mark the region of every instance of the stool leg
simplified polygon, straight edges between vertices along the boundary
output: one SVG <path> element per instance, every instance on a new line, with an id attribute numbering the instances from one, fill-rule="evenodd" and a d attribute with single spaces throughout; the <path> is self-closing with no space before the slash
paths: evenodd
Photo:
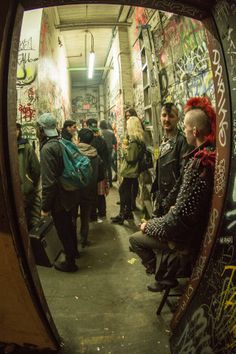
<path id="1" fill-rule="evenodd" d="M 164 293 L 160 304 L 156 312 L 157 315 L 160 315 L 163 307 L 166 301 L 170 291 L 171 287 L 166 287 Z"/>

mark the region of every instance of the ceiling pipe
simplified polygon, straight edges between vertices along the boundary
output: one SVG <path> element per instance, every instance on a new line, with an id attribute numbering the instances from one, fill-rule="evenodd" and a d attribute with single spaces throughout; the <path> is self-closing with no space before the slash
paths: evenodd
<path id="1" fill-rule="evenodd" d="M 72 68 L 68 68 L 68 71 L 86 71 L 87 69 L 87 67 L 76 67 Z M 107 70 L 111 70 L 114 68 L 112 67 L 96 67 L 98 68 L 94 68 L 94 70 L 102 70 L 100 71 Z"/>
<path id="2" fill-rule="evenodd" d="M 114 26 L 123 27 L 127 27 L 131 26 L 131 23 L 123 22 L 117 22 L 101 23 L 97 22 L 99 23 L 93 22 L 95 23 L 83 23 L 79 22 L 81 23 L 65 24 L 56 24 L 54 25 L 56 29 L 58 29 L 61 31 L 67 31 L 79 29 L 90 28 L 113 28 Z"/>

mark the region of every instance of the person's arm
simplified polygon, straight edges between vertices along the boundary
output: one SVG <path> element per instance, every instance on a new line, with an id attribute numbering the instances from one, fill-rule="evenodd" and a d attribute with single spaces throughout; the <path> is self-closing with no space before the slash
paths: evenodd
<path id="1" fill-rule="evenodd" d="M 54 149 L 53 150 L 49 143 L 48 146 L 44 146 L 41 152 L 41 159 L 42 181 L 42 212 L 51 212 L 53 205 L 55 199 L 58 194 L 58 179 L 62 171 L 62 161 L 61 163 L 62 156 L 62 152 L 59 149 L 61 149 L 59 145 L 57 150 Z M 60 157 L 60 152 L 61 152 L 61 156 Z"/>
<path id="2" fill-rule="evenodd" d="M 29 143 L 28 146 L 28 170 L 29 176 L 33 182 L 33 185 L 36 187 L 38 185 L 40 178 L 41 171 L 40 170 L 40 164 L 37 156 L 34 149 L 33 148 Z"/>
<path id="3" fill-rule="evenodd" d="M 189 162 L 184 173 L 183 181 L 174 205 L 169 209 L 168 213 L 161 217 L 152 219 L 148 221 L 145 227 L 145 233 L 150 236 L 155 237 L 161 240 L 172 241 L 182 228 L 185 233 L 187 229 L 190 237 L 191 237 L 191 230 L 193 226 L 196 227 L 197 223 L 201 224 L 203 222 L 202 215 L 206 216 L 208 212 L 209 202 L 212 196 L 213 180 L 214 182 L 212 167 L 203 166 L 200 161 L 192 159 Z"/>
<path id="4" fill-rule="evenodd" d="M 124 158 L 129 164 L 136 163 L 138 160 L 139 154 L 139 150 L 137 142 L 133 141 L 131 141 L 127 146 L 127 147 L 123 149 L 123 154 Z"/>

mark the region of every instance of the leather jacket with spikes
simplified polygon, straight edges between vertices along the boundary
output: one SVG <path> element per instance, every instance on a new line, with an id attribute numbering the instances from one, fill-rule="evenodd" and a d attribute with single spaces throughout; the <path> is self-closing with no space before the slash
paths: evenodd
<path id="1" fill-rule="evenodd" d="M 174 242 L 175 246 L 180 249 L 185 248 L 198 248 L 201 242 L 203 233 L 206 228 L 208 220 L 213 189 L 214 179 L 215 153 L 214 148 L 205 142 L 199 147 L 186 156 L 188 160 L 184 170 L 181 186 L 174 205 L 170 206 L 169 211 L 163 216 L 149 220 L 145 228 L 145 233 L 150 236 L 157 238 L 161 241 L 166 242 Z"/>

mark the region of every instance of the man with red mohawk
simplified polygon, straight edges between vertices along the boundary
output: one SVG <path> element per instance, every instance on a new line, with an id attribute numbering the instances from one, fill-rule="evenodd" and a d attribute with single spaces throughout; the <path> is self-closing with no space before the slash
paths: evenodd
<path id="1" fill-rule="evenodd" d="M 146 222 L 141 224 L 139 231 L 130 237 L 130 243 L 133 250 L 141 259 L 147 273 L 155 273 L 156 283 L 152 286 L 148 286 L 149 291 L 162 291 L 167 284 L 174 287 L 178 284 L 176 278 L 177 266 L 168 271 L 168 263 L 165 268 L 160 271 L 156 272 L 156 251 L 170 254 L 179 251 L 187 250 L 195 260 L 200 247 L 203 235 L 207 225 L 212 197 L 214 181 L 215 151 L 215 137 L 216 114 L 208 98 L 204 97 L 196 97 L 188 100 L 185 107 L 184 130 L 188 144 L 192 145 L 196 148 L 184 157 L 187 162 L 184 169 L 181 186 L 174 204 L 168 206 L 168 212 L 163 216 L 154 218 Z"/>

